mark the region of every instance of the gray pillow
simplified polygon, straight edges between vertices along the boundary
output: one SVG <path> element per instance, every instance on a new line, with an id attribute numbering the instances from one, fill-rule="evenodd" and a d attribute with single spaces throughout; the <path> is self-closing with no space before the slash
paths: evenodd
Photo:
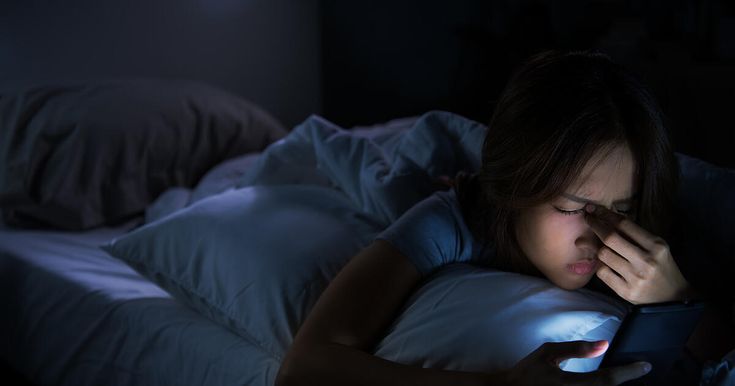
<path id="1" fill-rule="evenodd" d="M 80 230 L 118 222 L 141 213 L 162 191 L 173 186 L 192 187 L 208 169 L 225 159 L 252 151 L 260 150 L 286 134 L 286 130 L 265 111 L 238 97 L 217 88 L 196 82 L 157 80 L 121 80 L 74 86 L 40 87 L 2 93 L 0 97 L 0 207 L 6 223 L 13 226 L 48 226 L 70 230 Z"/>

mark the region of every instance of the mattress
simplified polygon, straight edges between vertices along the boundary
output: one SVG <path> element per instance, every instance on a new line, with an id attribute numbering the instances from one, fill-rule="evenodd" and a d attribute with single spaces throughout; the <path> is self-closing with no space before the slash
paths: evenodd
<path id="1" fill-rule="evenodd" d="M 101 228 L 86 232 L 63 232 L 16 230 L 1 226 L 0 235 L 0 326 L 9 338 L 0 344 L 0 356 L 36 384 L 73 385 L 101 384 L 112 385 L 172 384 L 179 385 L 272 385 L 280 365 L 277 360 L 242 338 L 181 304 L 160 288 L 137 273 L 124 263 L 106 254 L 98 246 L 134 227 L 140 220 L 133 220 L 121 226 Z"/>

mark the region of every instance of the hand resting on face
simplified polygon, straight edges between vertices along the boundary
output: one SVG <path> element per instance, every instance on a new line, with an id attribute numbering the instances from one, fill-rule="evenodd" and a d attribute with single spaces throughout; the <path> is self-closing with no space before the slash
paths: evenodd
<path id="1" fill-rule="evenodd" d="M 598 259 L 603 263 L 596 272 L 597 276 L 620 296 L 633 304 L 647 304 L 687 299 L 692 296 L 693 291 L 679 269 L 671 254 L 669 247 L 666 241 L 644 229 L 631 220 L 602 206 L 587 204 L 585 208 L 586 214 L 585 219 L 600 240 L 604 244 L 597 252 Z"/>

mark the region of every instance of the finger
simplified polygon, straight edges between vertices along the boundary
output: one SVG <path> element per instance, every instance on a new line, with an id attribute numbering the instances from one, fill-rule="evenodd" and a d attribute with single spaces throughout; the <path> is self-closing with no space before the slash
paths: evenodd
<path id="1" fill-rule="evenodd" d="M 548 342 L 544 344 L 536 350 L 541 357 L 547 361 L 555 363 L 557 365 L 562 361 L 571 358 L 591 358 L 596 357 L 604 353 L 607 349 L 609 344 L 606 340 L 600 341 L 579 341 L 557 342 Z"/>
<path id="2" fill-rule="evenodd" d="M 628 286 L 627 282 L 621 277 L 616 274 L 611 268 L 603 264 L 596 272 L 597 277 L 601 280 L 620 296 L 625 298 L 624 294 L 627 294 L 627 290 Z"/>
<path id="3" fill-rule="evenodd" d="M 624 216 L 614 212 L 608 209 L 603 206 L 591 204 L 587 204 L 585 207 L 586 212 L 592 214 L 596 217 L 609 224 L 614 228 L 620 231 L 630 238 L 634 242 L 649 251 L 654 247 L 655 241 L 658 237 L 649 232 L 630 219 Z"/>
<path id="4" fill-rule="evenodd" d="M 618 385 L 633 379 L 639 378 L 647 374 L 651 369 L 651 365 L 646 362 L 637 362 L 622 366 L 600 369 L 594 372 L 584 374 L 590 376 L 590 380 L 595 380 L 588 384 L 600 384 L 599 381 L 602 380 L 602 385 Z"/>
<path id="5" fill-rule="evenodd" d="M 603 244 L 615 251 L 621 256 L 634 263 L 644 261 L 645 252 L 639 247 L 635 245 L 625 238 L 620 235 L 616 230 L 606 223 L 593 216 L 585 216 L 587 223 Z"/>
<path id="6" fill-rule="evenodd" d="M 598 250 L 597 255 L 598 259 L 607 266 L 611 268 L 616 274 L 622 277 L 627 281 L 630 277 L 633 268 L 630 262 L 618 254 L 607 246 L 603 246 Z"/>
<path id="7" fill-rule="evenodd" d="M 587 203 L 584 208 L 587 213 L 592 214 L 596 217 L 615 226 L 624 219 L 626 218 L 625 216 L 614 212 L 602 205 L 596 205 L 591 203 Z"/>

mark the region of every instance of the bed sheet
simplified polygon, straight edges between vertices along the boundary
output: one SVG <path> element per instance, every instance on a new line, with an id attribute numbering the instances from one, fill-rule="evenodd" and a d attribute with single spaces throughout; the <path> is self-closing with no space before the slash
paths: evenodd
<path id="1" fill-rule="evenodd" d="M 60 232 L 16 230 L 0 225 L 0 352 L 3 358 L 37 384 L 72 385 L 144 385 L 272 385 L 278 370 L 279 362 L 247 341 L 174 300 L 169 294 L 124 264 L 97 247 L 133 227 L 139 219 L 114 228 L 101 228 L 87 232 Z"/>

